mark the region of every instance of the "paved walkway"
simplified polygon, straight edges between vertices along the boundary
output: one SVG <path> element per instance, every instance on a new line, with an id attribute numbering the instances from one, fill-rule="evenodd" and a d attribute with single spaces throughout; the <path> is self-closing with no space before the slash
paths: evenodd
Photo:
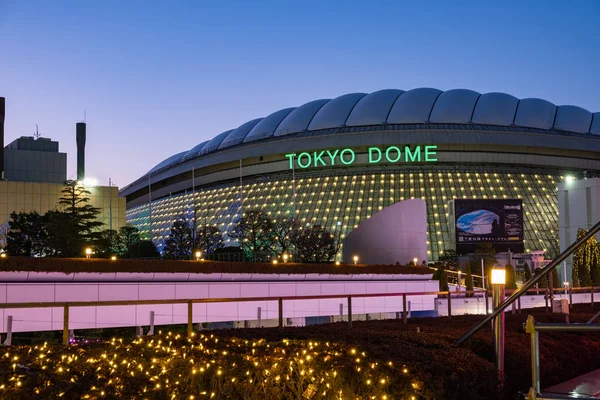
<path id="1" fill-rule="evenodd" d="M 558 385 L 548 388 L 542 391 L 545 395 L 558 394 L 568 394 L 572 395 L 576 394 L 582 397 L 600 398 L 600 369 L 599 369 L 562 383 Z"/>

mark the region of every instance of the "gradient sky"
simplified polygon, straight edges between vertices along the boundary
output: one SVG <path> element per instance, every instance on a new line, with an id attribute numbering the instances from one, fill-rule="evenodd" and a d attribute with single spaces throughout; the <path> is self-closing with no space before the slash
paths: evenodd
<path id="1" fill-rule="evenodd" d="M 75 125 L 87 110 L 88 136 L 86 173 L 106 185 L 110 177 L 119 187 L 129 184 L 164 159 L 253 118 L 319 98 L 329 98 L 351 92 L 369 92 L 386 88 L 436 87 L 440 89 L 467 88 L 481 92 L 502 91 L 518 97 L 540 97 L 558 104 L 574 104 L 595 112 L 600 111 L 600 1 L 349 1 L 247 1 L 47 0 L 0 0 L 0 96 L 7 97 L 6 143 L 22 135 L 32 136 L 38 123 L 41 135 L 60 141 L 60 150 L 68 153 L 68 178 L 76 176 Z"/>

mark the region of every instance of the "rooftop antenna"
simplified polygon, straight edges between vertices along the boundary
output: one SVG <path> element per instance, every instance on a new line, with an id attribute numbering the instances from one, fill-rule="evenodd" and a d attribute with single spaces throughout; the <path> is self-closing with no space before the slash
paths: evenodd
<path id="1" fill-rule="evenodd" d="M 40 136 L 38 124 L 36 124 L 36 131 L 34 135 L 34 136 L 36 140 L 40 138 L 41 134 Z"/>

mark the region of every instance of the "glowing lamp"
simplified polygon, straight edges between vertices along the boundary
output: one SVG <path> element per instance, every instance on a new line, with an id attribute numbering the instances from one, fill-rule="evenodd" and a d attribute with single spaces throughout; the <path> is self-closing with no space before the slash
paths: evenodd
<path id="1" fill-rule="evenodd" d="M 117 258 L 114 254 L 112 257 L 111 255 L 111 260 L 114 261 L 118 260 L 117 259 Z"/>
<path id="2" fill-rule="evenodd" d="M 287 262 L 289 257 L 288 254 L 283 254 L 283 257 L 282 255 L 284 262 L 285 263 Z"/>
<path id="3" fill-rule="evenodd" d="M 2 252 L 1 254 L 0 252 L 0 258 L 5 258 L 7 257 L 7 253 L 6 252 Z"/>
<path id="4" fill-rule="evenodd" d="M 274 265 L 278 264 L 278 262 L 275 258 L 274 260 L 273 258 L 272 263 Z"/>
<path id="5" fill-rule="evenodd" d="M 335 264 L 337 266 L 341 265 L 340 264 L 340 261 L 336 261 Z"/>
<path id="6" fill-rule="evenodd" d="M 506 273 L 505 268 L 497 264 L 492 268 L 491 273 L 491 284 L 494 285 L 505 285 L 506 283 Z"/>
<path id="7" fill-rule="evenodd" d="M 355 265 L 356 265 L 359 259 L 359 258 L 356 254 L 354 257 L 353 255 L 353 260 Z"/>
<path id="8" fill-rule="evenodd" d="M 202 256 L 202 251 L 196 251 L 195 254 L 196 260 L 201 260 Z"/>
<path id="9" fill-rule="evenodd" d="M 418 263 L 418 259 L 416 256 L 413 260 L 414 264 L 416 265 Z"/>
<path id="10" fill-rule="evenodd" d="M 565 179 L 567 183 L 571 183 L 575 181 L 575 178 L 572 176 L 566 176 L 566 178 Z"/>

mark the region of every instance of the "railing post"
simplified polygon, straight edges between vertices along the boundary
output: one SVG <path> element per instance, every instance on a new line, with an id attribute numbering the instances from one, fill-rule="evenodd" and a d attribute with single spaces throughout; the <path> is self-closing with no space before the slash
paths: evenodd
<path id="1" fill-rule="evenodd" d="M 284 328 L 283 327 L 283 298 L 280 297 L 278 301 L 279 326 L 280 329 Z"/>
<path id="2" fill-rule="evenodd" d="M 193 302 L 189 299 L 187 310 L 188 308 L 187 317 L 187 333 L 188 337 L 192 337 L 193 335 Z"/>
<path id="3" fill-rule="evenodd" d="M 489 313 L 489 301 L 488 292 L 486 288 L 484 292 L 485 302 L 485 306 L 486 310 L 485 314 L 488 315 Z"/>
<path id="4" fill-rule="evenodd" d="M 147 332 L 146 336 L 150 336 L 154 335 L 155 327 L 154 323 L 155 321 L 155 313 L 154 311 L 150 311 L 150 324 L 148 334 Z"/>
<path id="5" fill-rule="evenodd" d="M 407 308 L 407 297 L 406 293 L 403 293 L 402 298 L 403 296 L 403 323 L 406 324 L 407 324 L 407 315 L 408 317 Z"/>
<path id="6" fill-rule="evenodd" d="M 67 346 L 69 343 L 69 308 L 68 304 L 64 305 L 63 326 L 63 345 Z"/>
<path id="7" fill-rule="evenodd" d="M 348 328 L 352 328 L 352 303 L 351 296 L 348 296 L 347 300 L 348 316 Z"/>
<path id="8" fill-rule="evenodd" d="M 548 289 L 547 288 L 544 290 L 545 308 L 545 312 L 548 313 L 549 311 L 549 301 L 548 297 L 549 297 Z"/>
<path id="9" fill-rule="evenodd" d="M 521 314 L 521 298 L 520 296 L 517 300 L 518 312 L 518 314 Z"/>
<path id="10" fill-rule="evenodd" d="M 262 315 L 262 311 L 261 307 L 258 307 L 257 310 L 257 322 L 258 328 L 260 328 L 262 327 L 261 320 Z"/>
<path id="11" fill-rule="evenodd" d="M 594 307 L 594 288 L 592 284 L 590 291 L 591 297 L 591 306 Z"/>
<path id="12" fill-rule="evenodd" d="M 572 289 L 573 288 L 569 287 L 569 309 L 573 308 L 572 307 Z"/>
<path id="13" fill-rule="evenodd" d="M 527 319 L 526 324 L 526 332 L 530 334 L 531 342 L 531 364 L 532 388 L 536 394 L 539 394 L 541 390 L 540 386 L 539 363 L 539 335 L 535 327 L 535 322 L 534 317 L 530 315 Z"/>
<path id="14" fill-rule="evenodd" d="M 10 346 L 12 343 L 12 330 L 13 318 L 11 315 L 7 316 L 6 325 L 6 329 L 7 335 L 6 339 L 3 344 L 6 346 Z"/>
<path id="15" fill-rule="evenodd" d="M 450 318 L 452 316 L 451 301 L 451 293 L 449 290 L 447 294 L 448 302 L 448 317 Z"/>

